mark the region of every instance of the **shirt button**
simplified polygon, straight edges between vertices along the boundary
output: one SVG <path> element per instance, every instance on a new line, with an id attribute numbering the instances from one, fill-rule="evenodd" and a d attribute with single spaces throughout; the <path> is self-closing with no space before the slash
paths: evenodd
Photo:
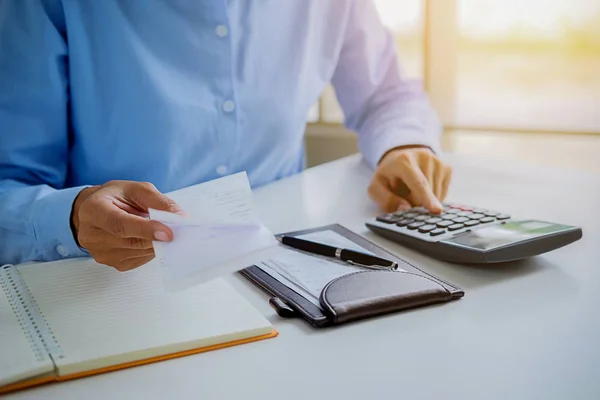
<path id="1" fill-rule="evenodd" d="M 230 113 L 234 111 L 235 107 L 235 103 L 232 101 L 228 100 L 223 103 L 222 107 L 225 112 Z"/>
<path id="2" fill-rule="evenodd" d="M 220 167 L 219 165 L 216 169 L 217 174 L 221 175 L 225 175 L 227 173 L 228 169 L 226 166 L 222 165 Z"/>
<path id="3" fill-rule="evenodd" d="M 67 257 L 69 255 L 69 251 L 66 247 L 62 245 L 58 245 L 56 248 L 57 252 L 63 257 Z"/>
<path id="4" fill-rule="evenodd" d="M 219 25 L 215 28 L 215 32 L 217 36 L 222 38 L 227 36 L 228 34 L 228 28 L 224 25 Z"/>

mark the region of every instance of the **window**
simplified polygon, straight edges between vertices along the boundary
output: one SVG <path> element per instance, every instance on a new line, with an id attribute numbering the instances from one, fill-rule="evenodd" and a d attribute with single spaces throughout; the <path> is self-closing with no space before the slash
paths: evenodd
<path id="1" fill-rule="evenodd" d="M 523 130 L 578 131 L 600 131 L 600 2 L 596 0 L 523 0 L 510 2 L 493 0 L 458 0 L 458 26 L 459 32 L 457 77 L 454 109 L 456 114 L 452 125 L 459 127 L 487 127 Z"/>
<path id="2" fill-rule="evenodd" d="M 487 0 L 373 0 L 380 13 L 382 21 L 395 35 L 401 65 L 411 77 L 422 78 L 436 108 L 446 128 L 465 128 L 484 130 L 583 132 L 600 133 L 600 0 L 529 0 L 509 1 Z M 328 87 L 312 114 L 313 121 L 339 124 L 344 120 L 332 89 Z"/>

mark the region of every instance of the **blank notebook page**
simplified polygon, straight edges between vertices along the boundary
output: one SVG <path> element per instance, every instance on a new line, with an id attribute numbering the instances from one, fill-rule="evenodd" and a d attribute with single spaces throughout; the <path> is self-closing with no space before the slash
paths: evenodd
<path id="1" fill-rule="evenodd" d="M 272 333 L 273 326 L 238 293 L 220 278 L 181 292 L 166 292 L 163 288 L 159 265 L 154 261 L 139 268 L 123 273 L 96 263 L 90 259 L 76 259 L 62 262 L 22 266 L 20 270 L 63 351 L 64 358 L 55 359 L 61 376 L 88 370 L 102 368 L 113 365 Z"/>
<path id="2" fill-rule="evenodd" d="M 30 345 L 28 340 L 4 293 L 0 286 L 0 386 L 17 382 L 24 379 L 41 375 L 53 371 L 54 368 L 51 360 L 46 354 L 40 353 L 36 357 L 36 354 Z"/>

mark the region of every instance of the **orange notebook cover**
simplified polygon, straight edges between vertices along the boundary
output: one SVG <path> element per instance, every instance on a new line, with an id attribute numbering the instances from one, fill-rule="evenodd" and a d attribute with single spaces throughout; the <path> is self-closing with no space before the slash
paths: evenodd
<path id="1" fill-rule="evenodd" d="M 143 365 L 191 355 L 220 349 L 272 338 L 278 336 L 278 332 L 274 329 L 271 333 L 245 339 L 236 340 L 231 342 L 199 348 L 161 356 L 154 357 L 112 366 L 99 369 L 86 371 L 65 376 L 59 376 L 53 375 L 34 378 L 0 387 L 0 394 L 5 394 L 51 383 L 83 378 L 91 376 Z"/>
<path id="2" fill-rule="evenodd" d="M 0 355 L 0 394 L 55 382 L 65 381 L 243 344 L 276 337 L 278 333 L 267 320 L 224 280 L 217 279 L 184 291 L 171 293 L 163 291 L 157 267 L 151 265 L 123 274 L 86 259 L 50 263 L 0 267 Z"/>

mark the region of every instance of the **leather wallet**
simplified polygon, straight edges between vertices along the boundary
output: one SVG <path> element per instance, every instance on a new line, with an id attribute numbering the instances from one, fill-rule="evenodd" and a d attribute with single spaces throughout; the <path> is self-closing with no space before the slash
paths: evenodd
<path id="1" fill-rule="evenodd" d="M 315 327 L 333 326 L 353 321 L 454 300 L 464 297 L 464 291 L 458 287 L 437 277 L 398 257 L 363 237 L 338 224 L 334 224 L 312 229 L 285 233 L 288 236 L 296 236 L 323 230 L 332 230 L 378 256 L 398 263 L 400 270 L 363 270 L 347 274 L 332 280 L 323 289 L 319 298 L 320 308 L 298 293 L 255 265 L 239 272 L 256 285 L 272 296 L 269 302 L 282 317 L 301 317 Z"/>

